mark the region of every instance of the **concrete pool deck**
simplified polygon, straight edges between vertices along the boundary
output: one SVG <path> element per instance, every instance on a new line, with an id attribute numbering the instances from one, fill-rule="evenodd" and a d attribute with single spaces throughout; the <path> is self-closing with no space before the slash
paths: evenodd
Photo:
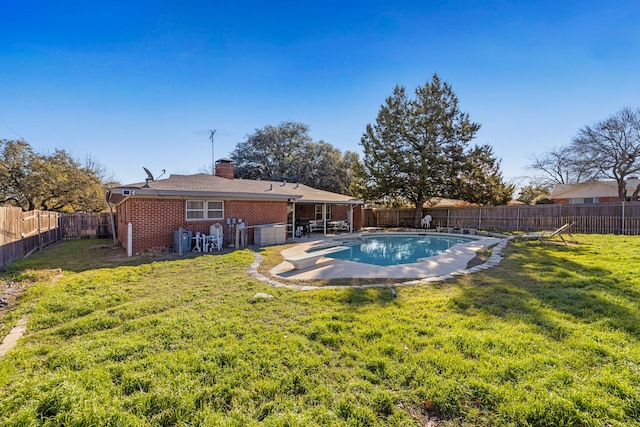
<path id="1" fill-rule="evenodd" d="M 379 266 L 357 262 L 338 260 L 330 258 L 322 258 L 314 265 L 304 269 L 294 270 L 293 265 L 285 261 L 270 270 L 270 274 L 274 279 L 286 281 L 303 281 L 323 279 L 338 279 L 353 278 L 415 280 L 406 283 L 416 283 L 422 280 L 427 281 L 440 280 L 463 274 L 467 274 L 489 268 L 500 262 L 502 250 L 507 245 L 507 239 L 476 235 L 464 235 L 463 237 L 473 238 L 472 242 L 456 245 L 440 255 L 428 258 L 416 263 L 387 266 Z M 437 233 L 414 231 L 412 232 L 372 233 L 359 233 L 336 236 L 325 236 L 296 239 L 298 244 L 281 252 L 284 258 L 292 257 L 304 254 L 309 248 L 325 247 L 336 245 L 363 237 L 382 234 L 425 234 L 443 237 L 461 237 L 460 234 Z M 485 263 L 467 269 L 468 263 L 476 256 L 476 252 L 493 246 L 492 255 Z"/>

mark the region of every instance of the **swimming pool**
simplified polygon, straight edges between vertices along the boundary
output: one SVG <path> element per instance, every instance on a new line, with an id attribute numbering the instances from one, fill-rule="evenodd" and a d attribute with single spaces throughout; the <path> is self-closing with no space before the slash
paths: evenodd
<path id="1" fill-rule="evenodd" d="M 381 235 L 367 236 L 358 241 L 352 242 L 344 242 L 343 244 L 348 245 L 348 249 L 326 255 L 326 257 L 343 260 L 382 266 L 386 266 L 415 263 L 421 259 L 440 255 L 453 246 L 476 240 L 472 238 L 449 236 L 425 235 L 390 235 Z"/>

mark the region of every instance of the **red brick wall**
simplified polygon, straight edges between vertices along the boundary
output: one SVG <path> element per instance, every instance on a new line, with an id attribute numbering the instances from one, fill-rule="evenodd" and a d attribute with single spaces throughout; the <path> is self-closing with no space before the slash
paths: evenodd
<path id="1" fill-rule="evenodd" d="M 238 201 L 227 201 L 225 204 L 225 214 L 227 218 L 231 218 L 242 219 L 247 226 L 251 226 L 263 224 L 283 223 L 287 223 L 287 201 L 280 202 L 262 201 L 258 202 Z M 249 229 L 247 234 L 249 243 L 253 243 L 253 230 Z"/>
<path id="2" fill-rule="evenodd" d="M 615 203 L 619 202 L 619 201 L 618 197 L 599 197 L 598 199 L 598 203 Z M 552 199 L 553 203 L 558 204 L 567 205 L 571 203 L 571 199 L 565 198 L 559 198 L 555 199 Z"/>
<path id="3" fill-rule="evenodd" d="M 296 204 L 296 208 L 295 217 L 296 219 L 305 218 L 311 220 L 315 220 L 315 209 L 314 205 L 308 205 Z"/>
<path id="4" fill-rule="evenodd" d="M 619 198 L 617 197 L 600 197 L 598 200 L 599 203 L 616 203 L 620 202 Z"/>
<path id="5" fill-rule="evenodd" d="M 273 223 L 286 222 L 287 218 L 287 201 L 225 201 L 224 206 L 225 220 L 216 221 L 208 220 L 185 221 L 185 200 L 175 199 L 130 198 L 118 207 L 118 239 L 125 248 L 127 244 L 127 223 L 132 222 L 132 248 L 134 254 L 147 250 L 159 248 L 171 249 L 173 245 L 173 232 L 181 227 L 185 229 L 208 234 L 210 226 L 216 222 L 224 225 L 225 241 L 229 240 L 226 218 L 242 219 L 248 226 Z M 253 241 L 253 234 L 251 229 L 248 234 L 249 244 Z"/>
<path id="6" fill-rule="evenodd" d="M 216 161 L 215 171 L 215 175 L 218 176 L 225 178 L 232 179 L 234 178 L 234 166 L 232 163 L 219 161 L 217 163 Z"/>
<path id="7" fill-rule="evenodd" d="M 362 228 L 363 226 L 363 215 L 362 206 L 359 205 L 354 207 L 353 218 L 353 228 L 354 230 L 358 230 Z"/>

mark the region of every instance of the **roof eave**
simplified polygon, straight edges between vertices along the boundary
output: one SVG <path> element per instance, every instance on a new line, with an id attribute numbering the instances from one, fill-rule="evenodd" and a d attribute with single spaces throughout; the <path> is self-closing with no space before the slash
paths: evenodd
<path id="1" fill-rule="evenodd" d="M 297 201 L 300 203 L 315 203 L 319 204 L 323 203 L 334 204 L 360 205 L 364 205 L 364 201 L 360 200 L 353 199 L 347 200 L 338 200 L 316 199 L 309 199 L 302 198 L 302 199 Z"/>

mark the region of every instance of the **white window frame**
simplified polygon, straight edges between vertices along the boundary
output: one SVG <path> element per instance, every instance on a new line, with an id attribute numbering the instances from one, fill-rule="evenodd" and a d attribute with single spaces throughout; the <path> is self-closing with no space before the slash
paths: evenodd
<path id="1" fill-rule="evenodd" d="M 321 204 L 316 204 L 315 207 L 315 220 L 318 221 L 322 221 L 322 217 L 323 205 Z M 327 203 L 326 208 L 326 216 L 325 220 L 330 222 L 331 218 L 331 205 Z"/>
<path id="2" fill-rule="evenodd" d="M 224 201 L 220 200 L 194 200 L 185 200 L 185 219 L 188 221 L 199 221 L 224 220 Z M 197 204 L 197 207 L 190 207 L 189 204 Z M 197 217 L 190 217 L 190 214 L 197 214 Z M 219 204 L 219 206 L 215 205 Z"/>
<path id="3" fill-rule="evenodd" d="M 600 200 L 596 197 L 590 197 L 588 198 L 575 198 L 571 199 L 571 203 L 572 205 L 591 204 L 598 204 Z"/>

